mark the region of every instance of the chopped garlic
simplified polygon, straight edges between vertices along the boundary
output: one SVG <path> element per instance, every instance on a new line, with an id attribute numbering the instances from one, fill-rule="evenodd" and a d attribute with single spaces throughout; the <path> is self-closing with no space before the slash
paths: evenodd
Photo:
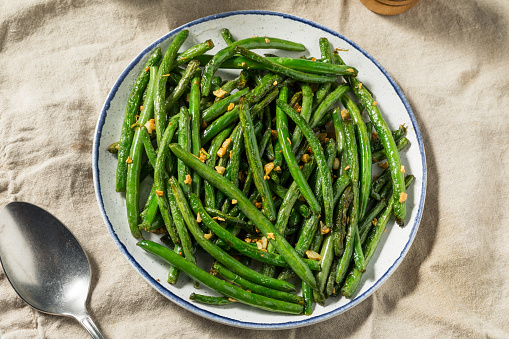
<path id="1" fill-rule="evenodd" d="M 188 185 L 191 185 L 192 181 L 192 179 L 190 174 L 186 174 L 184 183 Z"/>
<path id="2" fill-rule="evenodd" d="M 399 200 L 400 203 L 402 203 L 407 200 L 407 196 L 409 195 L 405 194 L 407 193 L 401 192 Z"/>
<path id="3" fill-rule="evenodd" d="M 223 175 L 225 171 L 225 167 L 221 166 L 215 166 L 216 173 L 217 172 L 222 175 Z"/>
<path id="4" fill-rule="evenodd" d="M 265 177 L 266 176 L 268 176 L 270 172 L 274 169 L 274 163 L 272 162 L 268 163 L 264 166 Z"/>
<path id="5" fill-rule="evenodd" d="M 155 190 L 156 195 L 159 196 L 163 196 L 164 192 L 161 190 Z"/>
<path id="6" fill-rule="evenodd" d="M 225 94 L 227 94 L 227 92 L 226 91 L 222 89 L 217 89 L 219 90 L 213 91 L 213 95 L 220 98 L 224 98 Z"/>
<path id="7" fill-rule="evenodd" d="M 149 134 L 152 134 L 155 129 L 155 120 L 153 119 L 151 119 L 147 121 L 144 126 Z"/>
<path id="8" fill-rule="evenodd" d="M 321 260 L 321 256 L 316 252 L 311 250 L 307 250 L 305 253 L 306 255 L 309 259 L 318 261 Z"/>
<path id="9" fill-rule="evenodd" d="M 333 170 L 334 168 L 335 170 L 339 168 L 340 164 L 340 162 L 339 158 L 336 157 L 334 160 L 333 166 Z"/>

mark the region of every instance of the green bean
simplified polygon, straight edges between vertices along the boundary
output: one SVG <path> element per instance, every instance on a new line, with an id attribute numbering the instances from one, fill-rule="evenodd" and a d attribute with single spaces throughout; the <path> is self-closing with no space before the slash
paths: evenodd
<path id="1" fill-rule="evenodd" d="M 203 111 L 202 116 L 203 121 L 207 122 L 207 123 L 216 118 L 222 114 L 228 109 L 229 105 L 238 103 L 239 99 L 244 96 L 249 92 L 249 88 L 245 88 L 215 103 L 207 109 Z"/>
<path id="2" fill-rule="evenodd" d="M 325 297 L 327 297 L 332 296 L 335 292 L 335 279 L 337 267 L 337 263 L 339 260 L 338 256 L 337 258 L 336 256 L 333 260 L 330 271 L 327 281 L 325 289 Z"/>
<path id="3" fill-rule="evenodd" d="M 243 129 L 241 125 L 239 125 L 238 128 L 239 129 L 237 137 L 233 139 L 233 144 L 232 149 L 230 153 L 230 159 L 227 170 L 227 174 L 226 178 L 230 180 L 235 186 L 239 187 L 239 168 L 242 154 L 245 150 L 243 136 Z M 222 209 L 223 213 L 228 213 L 231 207 L 231 201 L 227 199 L 223 204 Z"/>
<path id="4" fill-rule="evenodd" d="M 226 297 L 209 296 L 193 293 L 192 293 L 189 298 L 189 299 L 199 303 L 210 305 L 226 305 L 235 302 L 234 299 Z"/>
<path id="5" fill-rule="evenodd" d="M 216 172 L 200 162 L 177 144 L 173 144 L 169 147 L 175 155 L 200 174 L 204 180 L 208 180 L 217 188 L 225 193 L 230 199 L 234 199 L 238 201 L 238 205 L 241 210 L 267 238 L 269 232 L 268 240 L 273 243 L 275 248 L 288 264 L 299 276 L 304 281 L 309 284 L 311 288 L 316 289 L 316 282 L 308 266 L 304 263 L 295 250 L 259 210 L 244 196 L 240 190 Z"/>
<path id="6" fill-rule="evenodd" d="M 167 78 L 166 75 L 176 67 L 176 62 L 177 52 L 189 35 L 189 30 L 182 30 L 173 40 L 165 53 L 158 71 L 155 88 L 154 101 L 154 112 L 156 132 L 157 139 L 157 143 L 159 146 L 164 133 L 164 129 L 166 126 L 166 106 L 165 102 Z"/>
<path id="7" fill-rule="evenodd" d="M 304 304 L 303 298 L 297 295 L 290 293 L 269 288 L 253 283 L 230 271 L 220 264 L 216 262 L 212 267 L 212 271 L 214 275 L 218 274 L 222 276 L 229 281 L 237 285 L 242 288 L 250 291 L 254 293 L 279 300 L 285 301 L 301 305 Z"/>
<path id="8" fill-rule="evenodd" d="M 118 141 L 113 143 L 106 149 L 112 154 L 117 154 L 119 149 L 120 143 L 120 141 Z"/>
<path id="9" fill-rule="evenodd" d="M 315 110 L 310 122 L 311 129 L 318 126 L 320 121 L 324 116 L 329 109 L 344 95 L 349 89 L 348 85 L 344 84 L 339 86 L 326 97 Z"/>
<path id="10" fill-rule="evenodd" d="M 148 160 L 153 167 L 155 167 L 155 162 L 157 155 L 157 153 L 154 148 L 152 144 L 150 136 L 145 126 L 141 127 L 140 128 L 140 136 L 142 140 L 144 146 L 145 152 L 148 158 Z"/>
<path id="11" fill-rule="evenodd" d="M 273 182 L 269 181 L 268 184 L 271 191 L 281 198 L 284 199 L 287 194 L 288 190 L 282 186 L 278 185 Z M 294 205 L 295 207 L 293 208 L 297 209 L 300 214 L 305 218 L 309 218 L 310 217 L 312 212 L 307 205 L 304 204 L 299 201 L 295 201 Z"/>
<path id="12" fill-rule="evenodd" d="M 313 111 L 315 111 L 323 101 L 328 94 L 329 94 L 332 84 L 330 81 L 329 83 L 321 84 L 319 88 L 316 91 L 314 96 Z M 318 63 L 332 64 L 332 58 L 330 44 L 326 38 L 319 38 L 319 45 L 322 58 Z M 318 124 L 315 125 L 318 126 Z"/>
<path id="13" fill-rule="evenodd" d="M 171 265 L 168 271 L 168 275 L 167 282 L 171 284 L 176 284 L 178 280 L 180 271 L 177 267 L 171 264 Z M 173 252 L 182 257 L 182 253 L 183 249 L 181 245 L 182 244 L 175 244 Z"/>
<path id="14" fill-rule="evenodd" d="M 341 256 L 343 252 L 344 248 L 344 242 L 346 234 L 347 216 L 348 211 L 350 204 L 353 199 L 353 194 L 351 185 L 344 190 L 344 191 L 339 200 L 338 204 L 335 205 L 335 210 L 334 237 L 334 248 L 336 256 Z"/>
<path id="15" fill-rule="evenodd" d="M 178 142 L 187 152 L 191 152 L 190 127 L 190 118 L 189 110 L 185 106 L 181 106 L 180 112 L 180 116 L 178 130 Z M 182 161 L 178 160 L 177 164 L 178 172 L 178 181 L 182 186 L 186 193 L 191 191 L 190 173 L 191 173 L 187 165 Z"/>
<path id="16" fill-rule="evenodd" d="M 180 80 L 177 85 L 172 91 L 169 96 L 165 100 L 165 106 L 167 111 L 173 106 L 177 103 L 177 101 L 181 98 L 185 91 L 189 89 L 189 86 L 195 76 L 197 72 L 199 77 L 199 72 L 198 68 L 199 62 L 195 60 L 191 60 L 186 68 L 185 73 Z"/>
<path id="17" fill-rule="evenodd" d="M 304 308 L 300 305 L 286 302 L 269 298 L 245 291 L 222 280 L 213 276 L 161 245 L 144 239 L 136 244 L 144 250 L 160 257 L 172 264 L 196 280 L 224 295 L 246 304 L 262 309 L 277 312 L 296 314 L 301 314 Z"/>
<path id="18" fill-rule="evenodd" d="M 294 107 L 300 101 L 301 101 L 303 95 L 301 90 L 297 92 L 296 91 L 290 100 L 289 103 L 290 106 Z"/>
<path id="19" fill-rule="evenodd" d="M 313 131 L 301 116 L 291 107 L 285 103 L 277 99 L 277 105 L 299 126 L 307 140 L 316 158 L 320 175 L 322 182 L 322 190 L 325 214 L 325 220 L 328 227 L 332 226 L 333 211 L 332 201 L 333 203 L 332 182 L 331 174 L 326 161 L 320 142 Z"/>
<path id="20" fill-rule="evenodd" d="M 313 239 L 313 237 L 316 232 L 318 227 L 318 222 L 321 215 L 313 214 L 310 218 L 306 220 L 302 228 L 301 233 L 295 247 L 296 252 L 300 255 L 303 256 L 310 246 Z"/>
<path id="21" fill-rule="evenodd" d="M 301 83 L 301 88 L 303 97 L 302 98 L 302 104 L 300 114 L 303 119 L 308 122 L 310 118 L 312 113 L 313 97 L 313 92 L 311 88 L 308 83 Z M 302 140 L 303 135 L 301 130 L 296 126 L 293 133 L 291 141 L 292 145 L 292 151 L 296 154 Z M 295 158 L 299 159 L 298 157 Z"/>
<path id="22" fill-rule="evenodd" d="M 312 314 L 313 306 L 313 292 L 311 288 L 304 282 L 302 282 L 302 293 L 304 300 L 304 314 L 308 316 Z"/>
<path id="23" fill-rule="evenodd" d="M 139 191 L 141 166 L 141 162 L 143 144 L 141 138 L 140 126 L 137 126 L 134 135 L 129 155 L 126 161 L 128 164 L 127 169 L 126 192 L 126 203 L 128 224 L 132 235 L 137 238 L 142 237 L 138 224 L 139 224 Z M 144 103 L 144 107 L 138 120 L 140 125 L 143 126 L 149 119 L 153 111 L 153 100 L 157 66 L 150 66 L 150 80 L 148 86 L 149 90 Z"/>
<path id="24" fill-rule="evenodd" d="M 173 176 L 169 181 L 168 189 L 169 191 L 167 195 L 170 207 L 174 222 L 178 232 L 178 238 L 182 247 L 182 250 L 186 259 L 187 260 L 195 264 L 196 264 L 196 259 L 193 252 L 191 238 L 185 225 L 179 202 L 173 189 L 174 184 L 178 184 L 176 179 Z"/>
<path id="25" fill-rule="evenodd" d="M 193 59 L 194 59 L 205 53 L 213 48 L 214 48 L 214 44 L 212 40 L 210 39 L 198 44 L 193 46 L 177 56 L 176 61 L 176 65 L 178 66 L 187 63 Z"/>
<path id="26" fill-rule="evenodd" d="M 365 254 L 365 260 L 367 264 L 372 257 L 380 241 L 392 214 L 392 210 L 394 206 L 394 196 L 391 196 L 388 201 L 387 205 L 378 219 L 375 228 L 372 229 L 364 246 L 363 251 Z M 355 267 L 349 273 L 341 290 L 341 292 L 345 297 L 350 298 L 355 292 L 361 279 L 363 272 Z M 410 175 L 405 178 L 405 186 L 407 189 L 414 180 L 414 176 Z"/>
<path id="27" fill-rule="evenodd" d="M 380 200 L 381 198 L 379 193 L 386 183 L 391 180 L 391 174 L 389 169 L 387 168 L 373 181 L 370 194 L 373 199 Z"/>
<path id="28" fill-rule="evenodd" d="M 286 103 L 286 98 L 280 96 L 276 110 L 276 127 L 278 135 L 278 140 L 281 146 L 283 156 L 287 164 L 288 168 L 302 195 L 308 203 L 312 211 L 318 215 L 321 211 L 321 207 L 302 172 L 299 167 L 292 150 L 288 130 L 288 124 L 286 112 L 281 108 L 279 106 L 279 102 L 282 102 L 289 107 Z"/>
<path id="29" fill-rule="evenodd" d="M 237 105 L 234 109 L 224 114 L 217 119 L 204 130 L 202 134 L 202 144 L 206 144 L 212 138 L 226 127 L 238 119 L 239 113 L 239 106 Z M 246 102 L 250 105 L 259 101 L 274 87 L 275 87 L 274 83 L 281 81 L 282 79 L 279 75 L 271 74 L 267 74 L 263 79 L 262 83 L 249 92 L 245 97 Z"/>
<path id="30" fill-rule="evenodd" d="M 318 60 L 314 61 L 310 60 L 292 58 L 268 56 L 266 58 L 271 61 L 294 70 L 315 74 L 330 75 L 348 75 L 355 76 L 359 73 L 354 67 L 350 66 L 333 64 L 321 62 Z M 224 61 L 219 68 L 228 69 L 260 70 L 267 70 L 264 66 L 248 58 L 241 56 L 233 56 Z M 203 65 L 210 61 L 213 57 L 212 55 L 203 55 L 196 57 Z"/>
<path id="31" fill-rule="evenodd" d="M 295 43 L 281 39 L 273 38 L 254 37 L 237 41 L 220 51 L 210 59 L 205 66 L 202 77 L 202 81 L 201 85 L 202 93 L 205 97 L 209 94 L 213 75 L 224 61 L 232 56 L 236 53 L 235 46 L 241 46 L 246 49 L 263 48 L 276 48 L 286 50 L 301 51 L 305 51 L 305 47 L 301 44 Z"/>
<path id="32" fill-rule="evenodd" d="M 337 267 L 336 278 L 336 283 L 340 283 L 346 275 L 351 258 L 355 248 L 356 234 L 358 231 L 359 196 L 358 179 L 359 177 L 358 158 L 354 127 L 351 121 L 345 121 L 344 126 L 347 159 L 349 168 L 347 172 L 352 182 L 353 199 L 349 219 L 348 228 L 345 241 L 344 250 Z M 361 266 L 361 260 L 362 253 L 357 253 L 354 257 L 355 264 Z"/>
<path id="33" fill-rule="evenodd" d="M 361 241 L 363 245 L 373 222 L 374 220 L 376 224 L 375 218 L 382 210 L 387 204 L 386 199 L 381 199 L 383 200 L 378 201 L 376 205 L 370 210 L 368 214 L 366 214 L 359 224 L 359 230 Z"/>
<path id="34" fill-rule="evenodd" d="M 238 84 L 241 80 L 241 76 L 239 75 L 240 76 L 232 80 L 226 82 L 220 86 L 220 87 L 214 95 L 216 96 L 214 100 L 214 104 L 230 96 L 232 91 L 238 87 Z"/>
<path id="35" fill-rule="evenodd" d="M 217 152 L 220 148 L 225 140 L 231 133 L 233 130 L 233 125 L 218 134 L 213 140 L 208 151 L 210 158 L 205 162 L 209 167 L 214 168 L 216 163 L 217 156 Z M 204 182 L 205 194 L 205 204 L 207 207 L 214 208 L 216 204 L 215 199 L 215 190 L 213 186 L 207 181 Z"/>
<path id="36" fill-rule="evenodd" d="M 151 176 L 153 177 L 153 168 L 149 161 L 146 159 L 142 159 L 142 164 L 140 174 L 140 180 L 139 178 L 140 183 L 144 181 L 146 177 Z"/>
<path id="37" fill-rule="evenodd" d="M 206 207 L 205 210 L 210 214 L 215 217 L 219 217 L 220 218 L 225 219 L 225 221 L 236 226 L 238 226 L 242 228 L 247 232 L 251 234 L 257 233 L 256 232 L 253 226 L 242 220 L 238 218 L 234 217 L 215 209 Z M 195 213 L 197 213 L 196 210 Z"/>
<path id="38" fill-rule="evenodd" d="M 377 104 L 373 99 L 371 95 L 356 77 L 351 77 L 351 86 L 354 92 L 367 111 L 371 121 L 374 125 L 375 129 L 379 136 L 384 146 L 384 148 L 388 161 L 394 188 L 393 193 L 395 202 L 394 205 L 394 213 L 396 221 L 400 226 L 403 226 L 406 218 L 406 203 L 404 199 L 405 193 L 404 174 L 401 170 L 401 163 L 396 144 L 392 136 L 392 134 L 381 114 Z"/>
<path id="39" fill-rule="evenodd" d="M 142 221 L 139 226 L 139 229 L 148 229 L 153 222 L 157 214 L 158 210 L 158 203 L 156 198 L 155 189 L 153 185 L 152 184 L 152 188 L 143 210 L 140 214 Z"/>
<path id="40" fill-rule="evenodd" d="M 275 279 L 268 278 L 246 267 L 233 258 L 220 248 L 204 237 L 203 233 L 198 224 L 190 209 L 184 194 L 181 189 L 180 185 L 174 180 L 170 183 L 180 210 L 189 230 L 199 245 L 213 257 L 230 269 L 244 278 L 261 285 L 284 291 L 291 291 L 296 290 L 294 286 L 286 282 L 283 284 Z"/>
<path id="41" fill-rule="evenodd" d="M 319 38 L 319 46 L 321 54 L 322 57 L 321 62 L 326 63 L 332 63 L 332 54 L 330 45 L 328 39 L 324 37 L 320 37 L 322 38 Z"/>
<path id="42" fill-rule="evenodd" d="M 333 186 L 333 206 L 336 206 L 337 203 L 344 190 L 350 185 L 350 181 L 349 177 L 345 174 L 344 174 L 339 177 L 336 180 Z"/>
<path id="43" fill-rule="evenodd" d="M 332 113 L 333 112 L 329 111 L 323 117 L 317 124 L 318 125 L 314 128 L 321 128 L 326 127 L 326 125 L 330 124 L 330 123 L 332 120 Z"/>
<path id="44" fill-rule="evenodd" d="M 168 125 L 165 129 L 165 133 L 161 141 L 156 161 L 156 165 L 154 169 L 154 188 L 157 202 L 167 230 L 175 244 L 179 243 L 180 241 L 179 237 L 176 232 L 174 222 L 170 215 L 170 205 L 168 201 L 166 185 L 165 181 L 166 177 L 165 169 L 166 157 L 172 155 L 169 152 L 168 147 L 178 126 L 179 117 L 178 115 L 171 118 Z"/>
<path id="45" fill-rule="evenodd" d="M 362 246 L 362 243 L 360 237 L 359 231 L 358 228 L 356 234 L 355 232 L 354 246 L 354 250 L 353 254 L 355 266 L 358 269 L 362 272 L 366 271 L 366 267 L 367 263 L 364 257 Z"/>
<path id="46" fill-rule="evenodd" d="M 345 148 L 345 140 L 343 124 L 343 119 L 341 113 L 341 111 L 338 107 L 333 110 L 332 118 L 334 126 L 337 144 L 338 150 L 338 156 L 340 160 L 340 166 L 338 171 L 338 175 L 344 174 L 344 169 L 346 166 L 345 162 L 346 160 L 346 152 L 344 152 Z"/>
<path id="47" fill-rule="evenodd" d="M 251 77 L 249 72 L 245 71 L 241 71 L 239 76 L 238 78 L 237 89 L 240 90 L 244 89 L 246 87 L 248 82 L 250 78 Z"/>
<path id="48" fill-rule="evenodd" d="M 265 216 L 271 221 L 276 221 L 276 211 L 273 202 L 270 190 L 264 178 L 264 174 L 256 139 L 251 116 L 245 110 L 243 100 L 241 100 L 239 104 L 239 114 L 243 130 L 244 130 L 244 138 L 246 153 L 250 167 L 253 172 L 253 177 L 255 185 L 262 196 L 262 205 Z"/>
<path id="49" fill-rule="evenodd" d="M 353 192 L 354 195 L 352 207 L 350 213 L 350 222 L 352 223 L 353 231 L 352 235 L 353 239 L 353 256 L 356 267 L 357 267 L 361 270 L 365 269 L 363 256 L 358 229 L 358 222 L 361 216 L 360 213 L 360 208 L 359 175 L 360 168 L 359 167 L 359 156 L 355 132 L 354 129 L 354 125 L 352 121 L 345 121 L 345 139 L 347 156 L 350 168 L 347 172 L 352 182 Z"/>
<path id="50" fill-rule="evenodd" d="M 363 217 L 365 213 L 369 199 L 371 186 L 372 174 L 372 163 L 371 159 L 372 157 L 370 145 L 370 136 L 368 133 L 360 111 L 348 94 L 342 96 L 341 101 L 346 109 L 348 110 L 354 122 L 358 136 L 360 165 L 360 196 L 359 217 Z"/>
<path id="51" fill-rule="evenodd" d="M 394 139 L 396 143 L 403 137 L 406 135 L 407 131 L 407 127 L 403 124 L 404 125 L 400 125 L 398 129 L 391 132 Z M 372 153 L 383 149 L 383 146 L 379 137 L 375 137 L 377 138 L 371 140 L 371 149 Z"/>
<path id="52" fill-rule="evenodd" d="M 116 192 L 124 192 L 126 188 L 127 169 L 128 165 L 126 161 L 129 155 L 134 135 L 134 131 L 131 126 L 136 123 L 136 115 L 138 112 L 140 100 L 142 97 L 144 92 L 151 92 L 150 87 L 147 87 L 150 78 L 149 67 L 157 65 L 162 57 L 160 48 L 156 48 L 144 65 L 142 70 L 138 76 L 128 98 L 121 131 L 121 135 L 118 147 L 118 156 L 116 172 Z M 145 91 L 146 87 L 150 90 Z"/>
<path id="53" fill-rule="evenodd" d="M 148 232 L 152 232 L 157 230 L 161 228 L 161 227 L 165 227 L 165 224 L 161 214 L 157 214 L 150 225 L 146 228 L 144 228 L 142 229 Z"/>
<path id="54" fill-rule="evenodd" d="M 221 30 L 221 34 L 225 42 L 229 45 L 233 44 L 235 41 L 235 40 L 231 34 L 231 32 L 226 28 L 222 28 Z"/>
<path id="55" fill-rule="evenodd" d="M 260 142 L 260 147 L 259 145 L 260 151 L 260 157 L 264 157 L 263 156 L 267 148 L 267 146 L 269 143 L 271 136 L 271 130 L 269 129 L 267 129 L 264 133 Z"/>
<path id="56" fill-rule="evenodd" d="M 333 235 L 333 230 L 324 239 L 320 254 L 321 259 L 320 260 L 321 271 L 316 273 L 316 278 L 318 286 L 318 290 L 313 292 L 315 301 L 319 302 L 320 304 L 324 304 L 324 297 L 323 293 L 325 288 L 334 256 Z"/>
<path id="57" fill-rule="evenodd" d="M 383 149 L 372 153 L 372 157 L 374 162 L 378 162 L 387 159 L 385 149 Z M 410 141 L 405 137 L 401 137 L 396 144 L 396 148 L 398 152 L 400 152 L 405 149 L 408 145 Z"/>
<path id="58" fill-rule="evenodd" d="M 201 146 L 200 132 L 201 126 L 200 101 L 201 101 L 200 86 L 200 72 L 196 72 L 194 77 L 191 82 L 191 87 L 189 99 L 189 109 L 191 120 L 190 132 L 191 140 L 191 150 L 194 155 L 200 158 Z M 193 173 L 192 178 L 192 189 L 194 193 L 201 194 L 201 188 L 202 180 L 197 173 Z"/>
<path id="59" fill-rule="evenodd" d="M 274 62 L 247 49 L 240 45 L 234 46 L 234 51 L 262 65 L 267 69 L 277 74 L 280 74 L 289 77 L 298 81 L 313 83 L 323 83 L 334 82 L 337 78 L 337 76 L 322 75 L 318 75 L 311 73 L 307 73 L 295 70 L 285 66 L 279 64 Z"/>
<path id="60" fill-rule="evenodd" d="M 333 164 L 337 150 L 336 143 L 334 139 L 329 139 L 325 147 L 325 153 L 324 151 L 327 167 L 329 172 L 333 171 L 332 170 Z M 314 171 L 317 176 L 314 181 L 315 183 L 315 189 L 314 194 L 318 197 L 317 199 L 321 205 L 323 202 L 320 193 L 322 189 L 323 181 L 318 175 L 320 171 Z M 333 192 L 332 201 L 331 205 L 334 206 L 334 187 L 332 190 Z"/>

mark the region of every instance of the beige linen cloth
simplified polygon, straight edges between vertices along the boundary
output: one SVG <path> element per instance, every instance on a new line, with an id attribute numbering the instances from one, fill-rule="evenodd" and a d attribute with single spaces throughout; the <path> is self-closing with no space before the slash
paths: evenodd
<path id="1" fill-rule="evenodd" d="M 68 0 L 5 1 L 0 2 L 0 208 L 11 201 L 28 201 L 48 209 L 67 225 L 81 242 L 89 256 L 94 276 L 92 283 L 89 310 L 107 338 L 410 338 L 509 338 L 509 225 L 508 144 L 509 134 L 509 2 L 505 0 L 423 0 L 408 12 L 395 17 L 383 17 L 368 11 L 358 0 L 290 1 L 215 1 L 209 4 L 202 1 Z M 311 20 L 335 30 L 355 41 L 381 63 L 400 85 L 415 113 L 424 139 L 429 177 L 425 209 L 417 236 L 408 254 L 398 269 L 378 291 L 355 308 L 323 323 L 298 329 L 279 331 L 252 331 L 217 324 L 180 308 L 151 288 L 132 268 L 117 249 L 100 216 L 93 189 L 91 157 L 94 130 L 101 107 L 110 89 L 121 72 L 143 48 L 172 29 L 195 19 L 216 13 L 248 9 L 259 9 L 285 12 Z M 0 274 L 0 338 L 88 338 L 88 334 L 72 319 L 42 314 L 31 309 L 14 292 L 2 270 Z"/>

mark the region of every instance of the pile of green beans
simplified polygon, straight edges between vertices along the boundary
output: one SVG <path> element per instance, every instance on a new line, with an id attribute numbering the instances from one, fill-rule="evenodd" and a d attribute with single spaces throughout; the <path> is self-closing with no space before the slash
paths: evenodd
<path id="1" fill-rule="evenodd" d="M 120 138 L 107 149 L 118 156 L 115 190 L 125 192 L 129 228 L 141 248 L 169 262 L 167 283 L 176 284 L 182 271 L 197 284 L 204 284 L 220 295 L 210 296 L 192 293 L 190 300 L 216 306 L 239 302 L 268 311 L 292 314 L 311 314 L 315 303 L 323 304 L 326 298 L 341 295 L 352 297 L 392 215 L 401 226 L 405 223 L 407 189 L 414 177 L 406 176 L 399 155 L 409 144 L 404 124 L 396 131 L 390 131 L 372 95 L 357 78 L 358 70 L 344 63 L 325 37 L 319 40 L 320 54 L 318 58 L 265 57 L 250 50 L 258 49 L 284 50 L 306 52 L 302 44 L 272 37 L 253 37 L 236 41 L 228 29 L 221 29 L 226 46 L 213 55 L 205 54 L 215 46 L 211 39 L 179 52 L 190 34 L 185 29 L 177 35 L 164 53 L 158 47 L 153 51 L 136 80 L 128 100 Z M 209 273 L 198 267 L 197 250 L 207 252 L 215 261 Z M 223 79 L 218 75 L 221 68 L 242 70 L 235 79 Z M 145 179 L 153 187 L 146 201 L 140 201 L 140 187 Z M 387 161 L 380 176 L 372 178 L 373 165 L 382 159 Z M 164 234 L 159 242 L 144 240 L 146 232 Z M 293 277 L 300 278 L 301 293 L 289 279 Z"/>

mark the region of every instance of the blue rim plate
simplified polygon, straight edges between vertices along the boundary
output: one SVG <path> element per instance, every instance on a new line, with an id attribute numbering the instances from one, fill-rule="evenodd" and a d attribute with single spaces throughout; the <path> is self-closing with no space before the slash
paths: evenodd
<path id="1" fill-rule="evenodd" d="M 309 325 L 323 321 L 350 309 L 368 297 L 387 280 L 404 258 L 416 234 L 423 210 L 426 187 L 426 169 L 424 145 L 414 114 L 398 85 L 378 62 L 352 41 L 338 33 L 308 20 L 282 13 L 262 11 L 238 11 L 219 14 L 196 20 L 171 31 L 150 45 L 137 56 L 120 75 L 109 94 L 101 111 L 96 128 L 93 149 L 93 174 L 95 191 L 100 210 L 108 230 L 122 254 L 134 268 L 152 287 L 177 304 L 194 313 L 218 322 L 239 327 L 259 329 L 284 329 Z M 222 27 L 228 27 L 235 37 L 243 38 L 253 36 L 272 36 L 302 42 L 308 49 L 306 56 L 319 56 L 318 39 L 323 36 L 327 37 L 333 47 L 349 50 L 341 53 L 345 62 L 359 69 L 359 79 L 374 92 L 381 109 L 392 130 L 402 123 L 406 124 L 411 147 L 401 157 L 407 173 L 415 174 L 416 180 L 408 193 L 408 214 L 406 227 L 388 226 L 381 243 L 360 283 L 358 290 L 352 299 L 338 298 L 329 298 L 324 306 L 316 306 L 312 316 L 294 316 L 274 314 L 236 303 L 225 307 L 216 307 L 192 303 L 188 297 L 194 290 L 187 277 L 182 277 L 176 286 L 166 283 L 168 265 L 157 258 L 151 256 L 136 246 L 136 240 L 130 234 L 125 213 L 125 196 L 114 191 L 116 157 L 106 151 L 107 146 L 118 140 L 126 102 L 134 80 L 151 51 L 159 45 L 164 52 L 174 35 L 184 29 L 190 30 L 190 36 L 183 49 L 212 37 L 216 46 L 212 54 L 225 46 L 220 34 Z M 200 288 L 199 293 L 214 295 L 205 288 Z M 283 52 L 287 55 L 298 57 L 303 53 Z M 151 233 L 148 239 L 157 240 Z"/>

